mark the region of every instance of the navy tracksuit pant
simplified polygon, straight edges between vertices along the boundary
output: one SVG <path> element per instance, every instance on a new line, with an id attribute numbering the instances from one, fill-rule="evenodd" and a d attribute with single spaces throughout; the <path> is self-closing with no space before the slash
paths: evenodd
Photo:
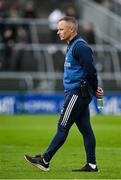
<path id="1" fill-rule="evenodd" d="M 89 106 L 91 99 L 89 96 L 85 97 L 82 97 L 81 91 L 78 89 L 76 90 L 74 90 L 65 95 L 65 99 L 64 104 L 61 111 L 60 118 L 58 122 L 57 132 L 56 133 L 47 150 L 44 152 L 43 156 L 46 161 L 49 162 L 58 149 L 62 146 L 66 139 L 68 135 L 70 129 L 74 122 L 77 126 L 79 130 L 83 137 L 84 145 L 86 153 L 87 163 L 91 163 L 94 164 L 96 163 L 95 156 L 95 145 L 96 143 L 92 128 L 91 127 L 90 121 Z"/>

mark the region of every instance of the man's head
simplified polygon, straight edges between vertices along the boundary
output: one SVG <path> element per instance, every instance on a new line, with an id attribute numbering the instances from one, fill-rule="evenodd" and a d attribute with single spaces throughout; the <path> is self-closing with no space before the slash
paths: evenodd
<path id="1" fill-rule="evenodd" d="M 67 40 L 68 43 L 71 39 L 73 39 L 74 36 L 77 35 L 78 24 L 76 19 L 75 18 L 70 16 L 66 16 L 66 17 L 61 18 L 58 23 L 58 30 L 57 34 L 58 34 L 61 40 Z"/>

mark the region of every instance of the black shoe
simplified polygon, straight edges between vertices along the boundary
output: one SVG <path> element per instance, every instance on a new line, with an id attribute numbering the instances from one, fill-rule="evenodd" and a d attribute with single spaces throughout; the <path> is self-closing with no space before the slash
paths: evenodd
<path id="1" fill-rule="evenodd" d="M 45 163 L 44 160 L 41 155 L 37 155 L 34 157 L 30 157 L 32 156 L 25 155 L 24 158 L 30 163 L 35 166 L 44 171 L 49 171 L 49 163 Z"/>
<path id="2" fill-rule="evenodd" d="M 86 164 L 85 166 L 80 169 L 71 170 L 74 172 L 98 172 L 98 169 L 96 165 L 96 168 L 92 168 L 89 164 Z"/>

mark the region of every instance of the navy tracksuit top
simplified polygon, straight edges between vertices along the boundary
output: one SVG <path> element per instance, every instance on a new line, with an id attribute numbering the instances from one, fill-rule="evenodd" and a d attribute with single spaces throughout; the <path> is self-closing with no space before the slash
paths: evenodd
<path id="1" fill-rule="evenodd" d="M 68 92 L 72 90 L 80 88 L 80 84 L 81 80 L 87 81 L 86 82 L 88 90 L 88 91 L 91 97 L 93 96 L 94 92 L 97 88 L 98 85 L 97 74 L 96 70 L 93 63 L 93 54 L 91 49 L 87 43 L 81 38 L 79 36 L 75 36 L 68 45 L 66 54 L 65 58 L 64 69 L 64 80 L 63 80 L 65 92 Z"/>

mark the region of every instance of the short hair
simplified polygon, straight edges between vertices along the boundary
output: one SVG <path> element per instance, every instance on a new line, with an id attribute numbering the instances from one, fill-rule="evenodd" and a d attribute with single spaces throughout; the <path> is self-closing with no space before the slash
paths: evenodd
<path id="1" fill-rule="evenodd" d="M 64 21 L 72 23 L 75 25 L 76 29 L 78 29 L 78 23 L 75 17 L 71 16 L 66 16 L 62 18 L 58 21 L 61 22 L 59 21 Z"/>

